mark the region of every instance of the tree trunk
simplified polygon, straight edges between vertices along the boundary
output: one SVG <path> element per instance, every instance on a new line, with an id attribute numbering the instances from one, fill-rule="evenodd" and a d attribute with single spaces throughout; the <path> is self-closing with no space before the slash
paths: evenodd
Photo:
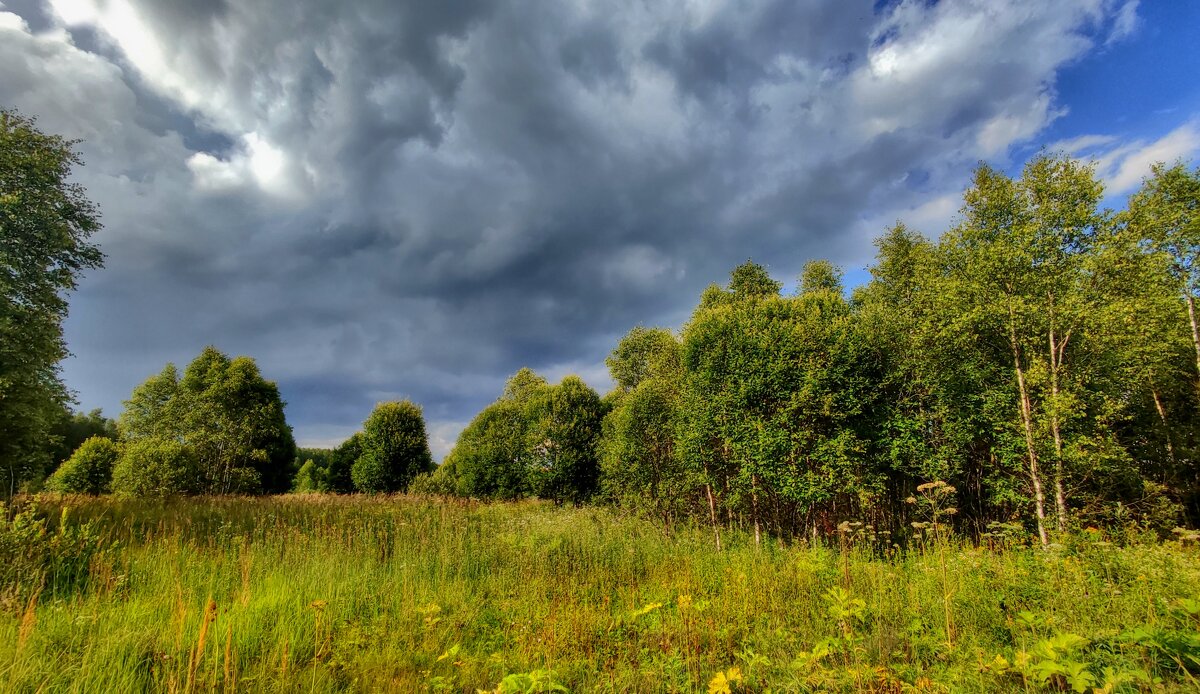
<path id="1" fill-rule="evenodd" d="M 1171 431 L 1168 421 L 1165 409 L 1161 402 L 1157 389 L 1152 386 L 1152 395 L 1156 411 L 1164 428 L 1164 433 L 1167 450 L 1168 459 L 1174 471 L 1176 461 L 1173 446 Z"/>
<path id="2" fill-rule="evenodd" d="M 757 488 L 757 475 L 752 473 L 752 492 L 751 496 L 752 500 L 752 509 L 754 530 L 755 542 L 756 547 L 761 546 L 761 530 L 759 514 Z"/>
<path id="3" fill-rule="evenodd" d="M 1055 472 L 1054 479 L 1056 514 L 1056 526 L 1059 533 L 1065 532 L 1067 513 L 1065 498 L 1064 483 L 1063 446 L 1058 413 L 1059 379 L 1059 369 L 1061 365 L 1061 356 L 1052 324 L 1049 333 L 1050 359 L 1050 372 L 1052 396 L 1052 405 L 1050 409 L 1050 420 L 1055 449 Z"/>
<path id="4" fill-rule="evenodd" d="M 710 517 L 714 534 L 717 551 L 721 551 L 722 547 L 718 521 L 716 513 L 714 496 L 712 492 L 711 483 L 706 483 L 705 487 L 710 511 Z"/>
<path id="5" fill-rule="evenodd" d="M 1195 300 L 1190 291 L 1185 293 L 1185 299 L 1188 310 L 1190 325 L 1194 344 L 1196 352 L 1197 368 L 1197 383 L 1200 384 L 1200 328 L 1198 330 L 1195 307 Z"/>
<path id="6" fill-rule="evenodd" d="M 1020 352 L 1016 337 L 1014 312 L 1011 303 L 1009 307 L 1010 317 L 1010 340 L 1014 361 L 1014 367 L 1019 389 L 1019 403 L 1027 450 L 1030 475 L 1035 497 L 1035 511 L 1039 538 L 1043 547 L 1049 544 L 1045 526 L 1045 499 L 1034 442 L 1032 420 L 1032 409 L 1020 360 Z"/>

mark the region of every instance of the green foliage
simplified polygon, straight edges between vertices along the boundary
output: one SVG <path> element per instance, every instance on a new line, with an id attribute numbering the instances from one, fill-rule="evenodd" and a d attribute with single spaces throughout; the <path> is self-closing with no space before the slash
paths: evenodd
<path id="1" fill-rule="evenodd" d="M 1181 162 L 1169 167 L 1161 163 L 1152 167 L 1152 174 L 1129 200 L 1128 222 L 1150 249 L 1165 256 L 1169 261 L 1170 272 L 1180 292 L 1193 297 L 1200 293 L 1200 167 L 1189 171 Z"/>
<path id="2" fill-rule="evenodd" d="M 351 473 L 357 491 L 369 493 L 386 493 L 404 491 L 417 474 L 433 471 L 433 463 L 428 444 L 422 412 L 419 406 L 407 400 L 378 404 L 364 423 L 361 439 L 362 452 L 352 466 Z"/>
<path id="3" fill-rule="evenodd" d="M 182 434 L 180 423 L 185 405 L 177 396 L 179 392 L 179 374 L 174 364 L 168 363 L 159 374 L 150 377 L 134 389 L 129 399 L 124 402 L 125 407 L 118 420 L 118 430 L 123 440 L 131 441 L 146 438 L 175 438 Z"/>
<path id="4" fill-rule="evenodd" d="M 52 463 L 52 435 L 68 396 L 59 376 L 57 363 L 68 354 L 61 329 L 68 307 L 66 297 L 86 270 L 102 267 L 103 255 L 88 239 L 101 228 L 96 206 L 88 200 L 81 185 L 71 182 L 72 169 L 82 163 L 73 148 L 76 143 L 39 131 L 32 120 L 0 108 L 0 245 L 0 432 L 0 495 L 11 496 L 23 482 L 43 474 Z"/>
<path id="5" fill-rule="evenodd" d="M 109 438 L 93 436 L 82 443 L 70 458 L 65 461 L 47 481 L 46 488 L 50 491 L 65 493 L 101 494 L 109 491 L 112 479 L 114 466 L 121 455 L 121 449 L 117 442 Z"/>
<path id="6" fill-rule="evenodd" d="M 460 488 L 450 467 L 445 462 L 432 472 L 423 472 L 414 477 L 409 486 L 408 492 L 413 495 L 426 496 L 449 497 L 461 495 Z"/>
<path id="7" fill-rule="evenodd" d="M 183 420 L 186 429 L 184 440 L 194 449 L 201 464 L 203 490 L 212 493 L 284 492 L 290 487 L 291 464 L 295 456 L 295 444 L 283 411 L 284 406 L 276 385 L 262 378 L 254 361 L 247 357 L 229 358 L 211 346 L 190 363 L 179 382 L 180 403 L 186 410 Z"/>
<path id="8" fill-rule="evenodd" d="M 526 405 L 529 401 L 539 396 L 548 384 L 545 379 L 527 367 L 523 367 L 507 380 L 501 399 L 522 405 Z"/>
<path id="9" fill-rule="evenodd" d="M 262 378 L 254 361 L 247 357 L 230 358 L 211 346 L 206 348 L 188 366 L 181 378 L 173 365 L 168 364 L 161 373 L 148 379 L 134 390 L 118 422 L 123 439 L 132 442 L 148 439 L 181 441 L 192 450 L 197 460 L 196 479 L 193 488 L 196 493 L 274 493 L 286 491 L 292 486 L 292 464 L 295 458 L 295 444 L 283 411 L 284 405 L 275 384 Z"/>
<path id="10" fill-rule="evenodd" d="M 678 382 L 682 375 L 680 343 L 668 330 L 638 328 L 630 331 L 606 361 L 618 389 L 610 398 L 610 410 L 603 420 L 603 434 L 599 444 L 603 483 L 606 495 L 629 509 L 645 511 L 669 523 L 676 517 L 687 513 L 687 503 L 696 486 L 676 455 L 675 444 L 675 428 L 680 396 Z"/>
<path id="11" fill-rule="evenodd" d="M 783 284 L 771 278 L 765 267 L 749 260 L 732 270 L 728 289 L 736 298 L 743 298 L 767 296 L 778 294 Z"/>
<path id="12" fill-rule="evenodd" d="M 292 480 L 291 491 L 299 493 L 326 493 L 332 491 L 330 480 L 330 465 L 335 451 L 327 449 L 298 448 L 294 465 L 296 472 Z"/>
<path id="13" fill-rule="evenodd" d="M 482 411 L 464 428 L 446 461 L 427 483 L 439 490 L 452 489 L 459 496 L 489 499 L 517 499 L 531 495 L 562 502 L 580 503 L 591 497 L 599 486 L 599 468 L 597 449 L 605 406 L 597 394 L 576 376 L 566 376 L 560 384 L 552 386 L 530 369 L 523 368 L 510 378 L 501 397 Z"/>
<path id="14" fill-rule="evenodd" d="M 64 408 L 61 418 L 55 427 L 53 434 L 58 442 L 51 454 L 53 465 L 59 465 L 72 455 L 85 440 L 96 436 L 116 440 L 120 437 L 115 420 L 104 417 L 100 409 L 94 409 L 86 413 L 74 412 Z"/>
<path id="15" fill-rule="evenodd" d="M 99 528 L 92 522 L 77 524 L 68 522 L 68 509 L 63 507 L 56 528 L 50 529 L 45 518 L 41 518 L 33 507 L 9 509 L 0 503 L 0 611 L 29 610 L 28 605 L 35 605 L 43 592 L 49 597 L 65 597 L 81 590 L 87 585 L 93 561 L 110 546 L 100 538 Z"/>
<path id="16" fill-rule="evenodd" d="M 529 483 L 534 493 L 541 498 L 553 500 L 557 503 L 570 502 L 578 504 L 589 499 L 599 487 L 599 468 L 597 449 L 604 409 L 598 394 L 576 376 L 565 376 L 559 385 L 546 389 L 532 399 L 528 409 L 529 423 L 528 440 L 530 444 Z"/>
<path id="17" fill-rule="evenodd" d="M 529 442 L 530 423 L 525 405 L 515 398 L 502 398 L 479 413 L 460 434 L 447 462 L 449 466 L 441 476 L 445 478 L 454 473 L 453 490 L 462 496 L 490 499 L 518 499 L 527 496 L 531 491 L 528 470 L 532 457 Z"/>
<path id="18" fill-rule="evenodd" d="M 841 276 L 842 272 L 831 263 L 824 260 L 813 260 L 804 265 L 799 284 L 799 293 L 804 294 L 818 292 L 830 292 L 840 294 L 842 290 Z"/>
<path id="19" fill-rule="evenodd" d="M 355 490 L 352 475 L 352 469 L 354 464 L 362 454 L 362 433 L 355 433 L 333 450 L 329 457 L 329 464 L 325 476 L 325 482 L 330 492 L 345 493 L 351 493 Z"/>
<path id="20" fill-rule="evenodd" d="M 328 491 L 325 475 L 326 468 L 319 467 L 312 459 L 308 459 L 298 470 L 293 481 L 292 491 L 296 493 L 312 493 Z"/>
<path id="21" fill-rule="evenodd" d="M 790 531 L 802 530 L 834 501 L 853 504 L 878 484 L 865 462 L 864 415 L 873 396 L 873 369 L 861 338 L 855 331 L 850 308 L 838 292 L 815 289 L 797 296 L 751 295 L 721 305 L 699 308 L 682 333 L 683 395 L 679 450 L 711 487 L 724 490 L 724 505 L 749 514 L 756 526 L 768 524 Z"/>
<path id="22" fill-rule="evenodd" d="M 552 671 L 534 670 L 527 673 L 515 673 L 505 676 L 493 690 L 489 690 L 484 694 L 532 694 L 556 692 L 569 692 L 570 690 L 557 682 Z"/>
<path id="23" fill-rule="evenodd" d="M 182 494 L 197 493 L 202 487 L 203 480 L 199 461 L 193 449 L 176 441 L 153 438 L 144 438 L 125 443 L 124 449 L 113 470 L 111 488 L 114 493 L 129 496 L 161 497 Z"/>
<path id="24" fill-rule="evenodd" d="M 606 412 L 596 444 L 604 499 L 672 525 L 683 519 L 709 524 L 719 547 L 722 530 L 753 526 L 758 542 L 766 534 L 821 537 L 852 521 L 901 545 L 931 527 L 912 527 L 922 508 L 903 503 L 928 479 L 958 490 L 955 517 L 927 522 L 987 532 L 990 543 L 1021 544 L 1032 530 L 1043 545 L 1086 524 L 1161 535 L 1200 518 L 1200 334 L 1194 314 L 1200 249 L 1200 170 L 1159 166 L 1119 215 L 1099 208 L 1104 192 L 1092 165 L 1046 152 L 1031 159 L 1017 178 L 981 165 L 966 190 L 958 223 L 935 243 L 899 223 L 881 235 L 871 281 L 845 300 L 839 269 L 825 259 L 806 262 L 795 296 L 784 297 L 764 266 L 748 261 L 732 270 L 727 286 L 709 285 L 677 339 L 669 330 L 635 327 L 605 359 L 617 388 L 597 404 L 585 398 L 567 407 L 565 386 L 551 386 L 527 368 L 510 378 L 505 394 L 467 426 L 440 476 L 462 496 L 513 499 L 529 492 L 562 501 L 559 453 L 573 448 L 588 471 L 595 410 Z M 583 476 L 571 484 L 593 487 Z"/>
<path id="25" fill-rule="evenodd" d="M 672 370 L 678 363 L 678 342 L 668 329 L 656 328 L 646 328 L 639 326 L 634 328 L 621 340 L 613 351 L 605 360 L 610 374 L 619 388 L 628 391 L 633 389 L 654 374 Z"/>

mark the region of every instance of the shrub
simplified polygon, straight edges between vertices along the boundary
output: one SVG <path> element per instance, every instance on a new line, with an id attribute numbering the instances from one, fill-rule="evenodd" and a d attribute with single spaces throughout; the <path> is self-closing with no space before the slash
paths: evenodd
<path id="1" fill-rule="evenodd" d="M 193 493 L 197 488 L 197 463 L 195 453 L 188 447 L 173 441 L 149 438 L 127 444 L 124 452 L 113 470 L 112 492 L 133 496 L 162 496 Z"/>
<path id="2" fill-rule="evenodd" d="M 47 527 L 47 519 L 38 517 L 32 507 L 17 511 L 10 520 L 8 510 L 0 502 L 0 606 L 10 610 L 19 610 L 39 592 L 52 596 L 63 596 L 83 588 L 88 578 L 92 558 L 104 548 L 99 532 L 90 522 L 80 525 L 69 523 L 65 507 L 57 527 L 52 533 Z"/>
<path id="3" fill-rule="evenodd" d="M 46 490 L 63 493 L 77 493 L 97 495 L 108 492 L 111 484 L 114 466 L 122 453 L 119 444 L 111 439 L 97 436 L 92 436 L 84 441 L 47 481 Z"/>
<path id="4" fill-rule="evenodd" d="M 328 491 L 325 480 L 326 474 L 326 469 L 319 466 L 310 458 L 299 469 L 294 479 L 292 491 L 296 493 L 315 493 Z"/>
<path id="5" fill-rule="evenodd" d="M 429 496 L 453 496 L 457 495 L 456 481 L 452 476 L 444 473 L 444 465 L 433 472 L 424 472 L 417 475 L 409 485 L 409 493 L 416 495 Z"/>

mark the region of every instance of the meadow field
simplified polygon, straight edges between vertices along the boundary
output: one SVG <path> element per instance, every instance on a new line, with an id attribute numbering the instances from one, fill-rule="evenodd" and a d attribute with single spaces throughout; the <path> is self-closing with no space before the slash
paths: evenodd
<path id="1" fill-rule="evenodd" d="M 15 502 L 0 517 L 0 688 L 13 692 L 390 691 L 738 692 L 743 691 L 1197 691 L 1200 669 L 1200 555 L 1192 539 L 1105 538 L 1087 531 L 1045 551 L 1021 538 L 988 537 L 983 544 L 936 533 L 900 549 L 861 526 L 844 526 L 840 541 L 823 546 L 769 539 L 757 548 L 751 535 L 731 533 L 719 552 L 705 528 L 672 530 L 604 508 L 566 508 L 538 502 L 484 504 L 405 497 L 296 496 L 149 500 L 42 496 Z"/>

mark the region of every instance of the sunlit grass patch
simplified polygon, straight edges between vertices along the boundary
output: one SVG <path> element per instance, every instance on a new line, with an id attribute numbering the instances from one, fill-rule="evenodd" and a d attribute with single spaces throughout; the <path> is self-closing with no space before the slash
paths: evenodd
<path id="1" fill-rule="evenodd" d="M 986 549 L 944 534 L 882 557 L 867 546 L 826 547 L 769 540 L 757 548 L 750 534 L 731 532 L 718 552 L 707 529 L 673 529 L 596 508 L 560 508 L 534 502 L 489 505 L 401 497 L 379 498 L 299 495 L 273 498 L 209 498 L 144 502 L 77 498 L 36 500 L 19 518 L 9 509 L 0 544 L 6 554 L 0 629 L 0 670 L 14 691 L 561 691 L 809 691 L 1009 691 L 1083 687 L 1094 691 L 1191 690 L 1200 669 L 1196 595 L 1200 595 L 1200 557 L 1192 543 L 1114 546 L 1085 538 L 1051 551 L 1027 548 Z"/>

